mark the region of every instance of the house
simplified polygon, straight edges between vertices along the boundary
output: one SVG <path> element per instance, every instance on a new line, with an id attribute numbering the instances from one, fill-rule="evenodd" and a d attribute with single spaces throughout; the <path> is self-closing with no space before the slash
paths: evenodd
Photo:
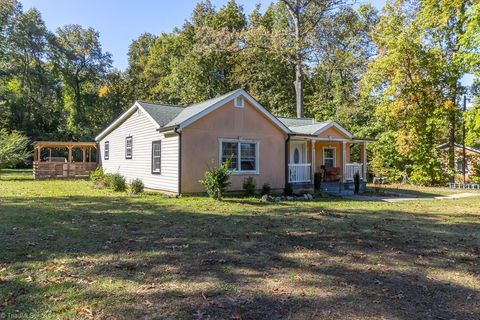
<path id="1" fill-rule="evenodd" d="M 370 140 L 353 138 L 352 134 L 335 122 L 317 122 L 311 119 L 279 117 L 272 115 L 244 90 L 240 89 L 188 107 L 160 104 L 138 101 L 96 137 L 96 141 L 99 145 L 99 162 L 106 172 L 119 173 L 125 176 L 128 182 L 139 177 L 147 188 L 160 190 L 178 194 L 188 194 L 204 192 L 204 188 L 198 182 L 209 167 L 231 157 L 231 191 L 241 190 L 244 178 L 254 176 L 258 189 L 266 182 L 275 190 L 282 190 L 288 182 L 296 189 L 312 189 L 315 172 L 323 172 L 326 180 L 321 186 L 328 191 L 352 189 L 354 176 L 358 171 L 364 186 L 367 178 L 366 145 Z M 358 161 L 352 162 L 353 157 Z"/>
<path id="2" fill-rule="evenodd" d="M 476 170 L 480 169 L 480 168 L 475 168 L 475 164 L 480 162 L 480 150 L 466 145 L 465 150 L 465 158 L 466 162 L 465 171 L 465 179 L 468 184 L 470 174 L 471 176 Z M 463 183 L 463 146 L 459 144 L 455 143 L 454 153 L 455 161 L 455 182 L 459 183 Z M 442 151 L 443 155 L 443 159 L 444 169 L 446 172 L 448 169 L 448 156 L 449 144 L 445 143 L 437 147 Z"/>

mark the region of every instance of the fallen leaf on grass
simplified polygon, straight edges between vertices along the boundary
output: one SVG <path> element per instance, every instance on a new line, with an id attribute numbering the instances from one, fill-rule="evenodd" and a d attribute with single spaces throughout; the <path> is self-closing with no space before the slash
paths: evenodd
<path id="1" fill-rule="evenodd" d="M 153 306 L 154 304 L 149 300 L 145 300 L 143 304 L 148 308 L 154 307 Z"/>
<path id="2" fill-rule="evenodd" d="M 88 319 L 94 319 L 94 313 L 90 308 L 89 306 L 84 306 L 78 309 L 77 310 L 78 314 L 84 316 Z"/>

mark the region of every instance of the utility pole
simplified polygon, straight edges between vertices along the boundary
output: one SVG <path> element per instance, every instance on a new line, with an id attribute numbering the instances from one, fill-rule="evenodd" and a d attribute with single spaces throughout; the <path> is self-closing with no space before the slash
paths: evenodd
<path id="1" fill-rule="evenodd" d="M 466 184 L 466 151 L 465 140 L 466 132 L 465 115 L 466 109 L 467 97 L 468 96 L 464 95 L 463 107 L 462 124 L 462 158 L 463 156 L 462 163 L 463 185 L 464 184 Z"/>

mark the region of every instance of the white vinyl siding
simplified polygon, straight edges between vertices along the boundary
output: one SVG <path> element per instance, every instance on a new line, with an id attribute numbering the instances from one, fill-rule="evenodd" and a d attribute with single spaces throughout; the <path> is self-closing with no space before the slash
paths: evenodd
<path id="1" fill-rule="evenodd" d="M 158 132 L 150 120 L 146 115 L 141 112 L 135 112 L 116 128 L 103 138 L 100 142 L 101 154 L 104 154 L 105 142 L 109 141 L 109 159 L 100 161 L 102 166 L 107 173 L 120 173 L 130 182 L 137 178 L 142 180 L 146 188 L 174 192 L 178 192 L 179 150 L 179 141 L 178 136 L 174 133 L 167 135 Z M 161 174 L 156 174 L 152 173 L 152 142 L 161 140 Z M 125 161 L 126 151 L 126 137 L 132 136 L 134 145 L 132 149 L 133 153 L 132 159 Z"/>

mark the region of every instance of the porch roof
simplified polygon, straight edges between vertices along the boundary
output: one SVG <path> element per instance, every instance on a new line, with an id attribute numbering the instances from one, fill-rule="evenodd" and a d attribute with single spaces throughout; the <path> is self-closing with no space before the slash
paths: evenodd
<path id="1" fill-rule="evenodd" d="M 359 138 L 355 137 L 349 138 L 345 138 L 323 137 L 318 137 L 317 135 L 305 134 L 293 134 L 291 136 L 293 140 L 315 141 L 322 141 L 341 142 L 345 142 L 356 143 L 365 142 L 367 143 L 376 141 L 376 139 L 366 138 Z"/>
<path id="2" fill-rule="evenodd" d="M 63 148 L 76 147 L 80 148 L 87 147 L 91 147 L 96 148 L 97 144 L 96 142 L 78 142 L 68 141 L 64 142 L 60 141 L 35 141 L 33 144 L 34 148 Z"/>

